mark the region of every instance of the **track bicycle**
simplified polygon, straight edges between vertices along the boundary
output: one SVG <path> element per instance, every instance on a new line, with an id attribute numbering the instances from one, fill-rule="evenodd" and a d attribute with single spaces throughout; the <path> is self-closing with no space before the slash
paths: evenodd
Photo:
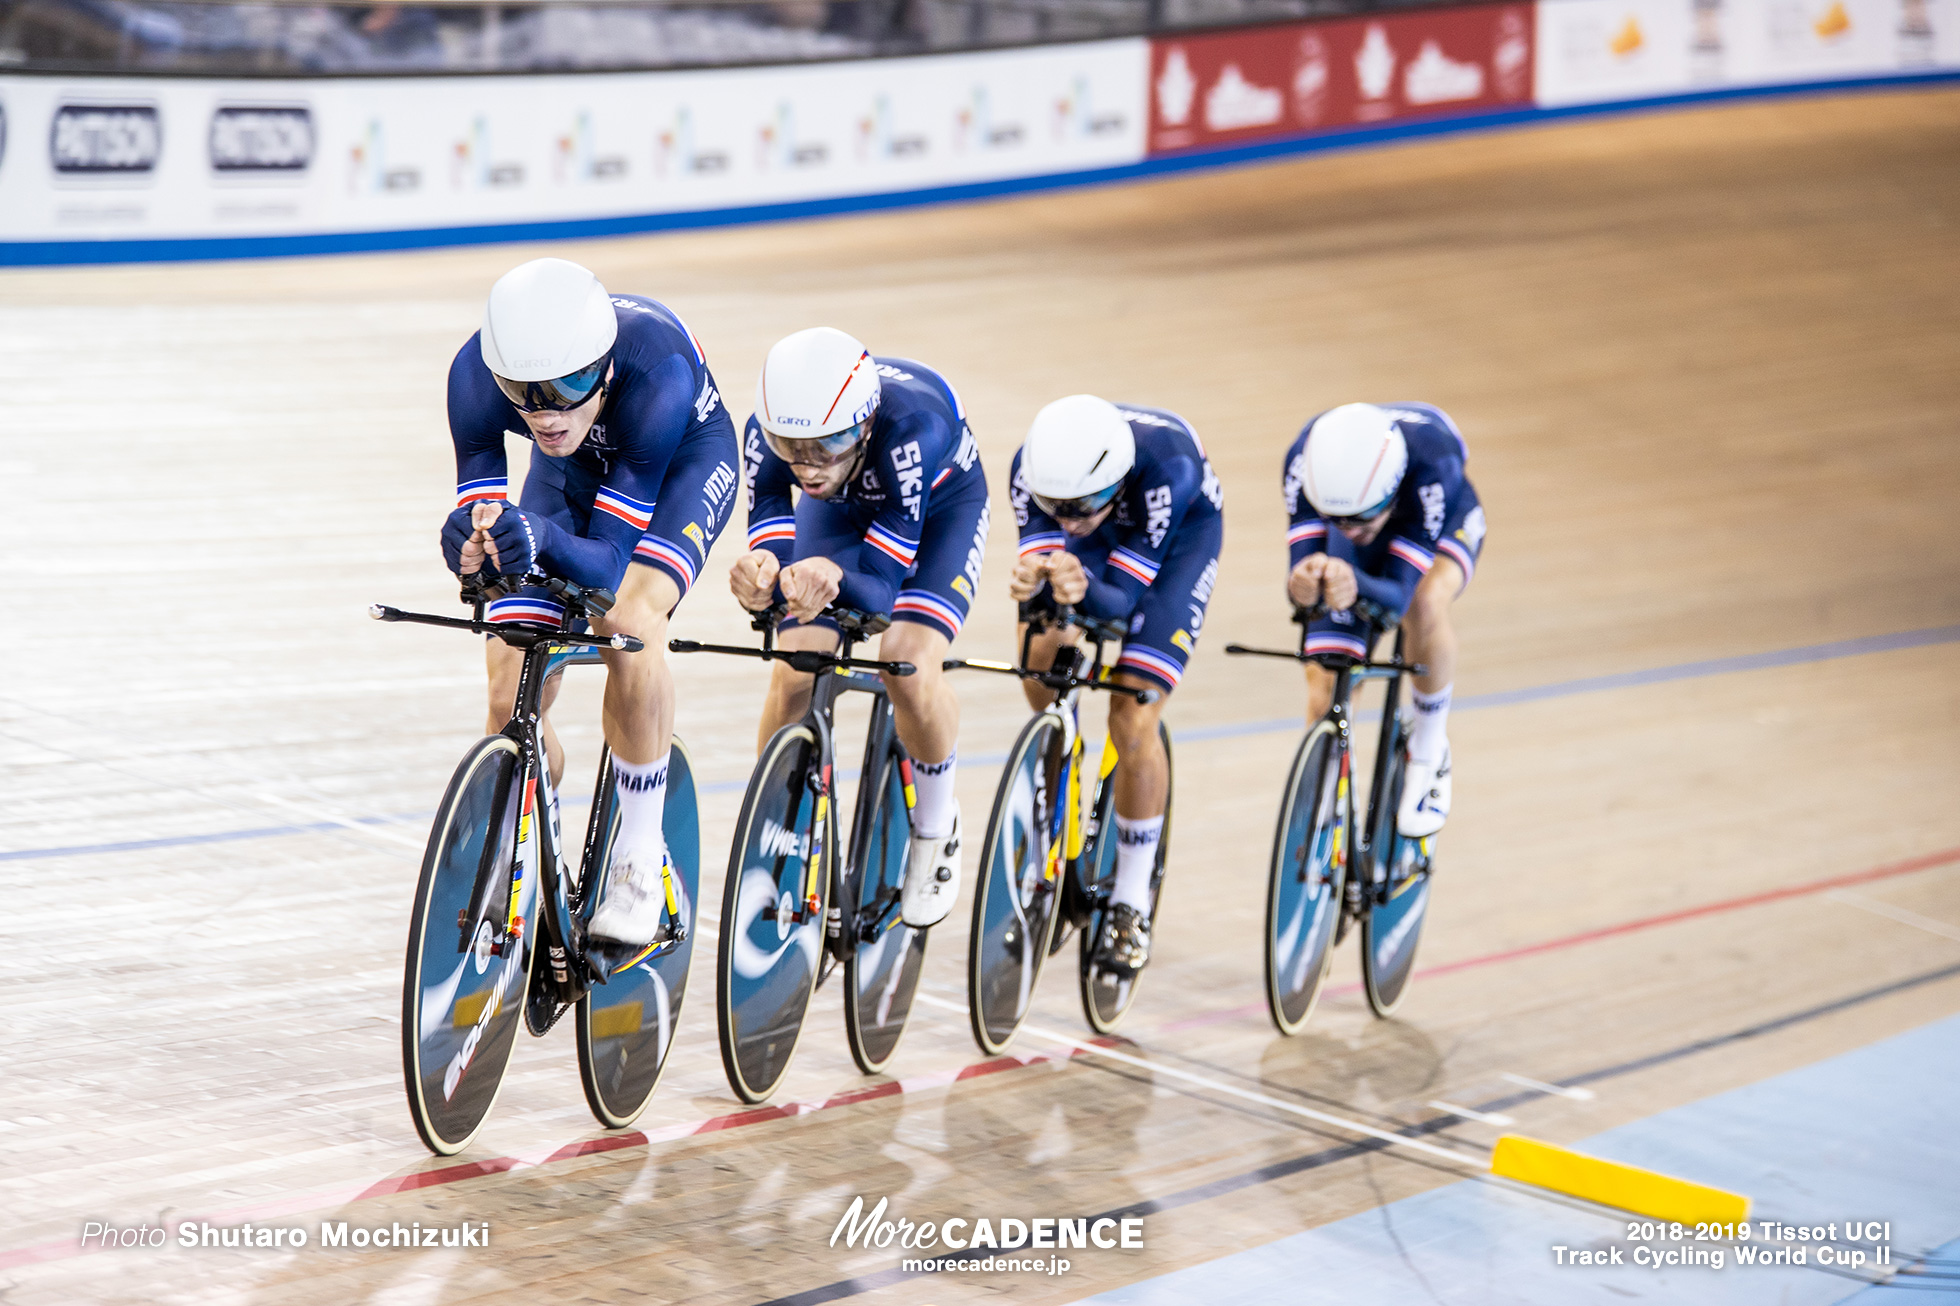
<path id="1" fill-rule="evenodd" d="M 1400 709 L 1402 678 L 1425 670 L 1403 659 L 1403 632 L 1396 628 L 1390 658 L 1376 661 L 1335 652 L 1306 653 L 1308 624 L 1326 613 L 1324 606 L 1295 609 L 1293 620 L 1302 627 L 1300 649 L 1287 652 L 1228 644 L 1224 652 L 1319 663 L 1336 675 L 1330 705 L 1324 716 L 1310 727 L 1296 751 L 1282 799 L 1270 869 L 1265 936 L 1265 977 L 1270 1014 L 1282 1034 L 1299 1033 L 1311 1014 L 1334 949 L 1357 921 L 1362 929 L 1362 969 L 1368 1004 L 1378 1017 L 1389 1017 L 1402 1000 L 1420 939 L 1434 865 L 1434 838 L 1403 837 L 1395 826 L 1408 762 L 1409 721 Z M 1358 684 L 1382 680 L 1387 689 L 1364 821 L 1357 821 L 1354 786 L 1352 698 Z M 1396 622 L 1364 598 L 1353 609 L 1365 624 L 1364 646 L 1371 649 Z"/>
<path id="2" fill-rule="evenodd" d="M 573 626 L 606 613 L 616 601 L 612 592 L 551 577 L 543 585 L 566 606 L 560 624 L 486 622 L 483 608 L 503 590 L 466 581 L 461 598 L 475 609 L 470 620 L 407 612 L 376 603 L 369 614 L 378 620 L 442 626 L 496 637 L 525 654 L 509 724 L 471 747 L 454 773 L 436 815 L 424 857 L 408 937 L 402 1012 L 403 1059 L 408 1102 L 418 1135 L 438 1155 L 456 1154 L 477 1136 L 499 1091 L 520 1024 L 539 1037 L 575 1006 L 578 1059 L 586 1099 L 595 1117 L 608 1129 L 630 1126 L 651 1100 L 672 1044 L 692 951 L 699 868 L 699 816 L 690 760 L 681 739 L 673 739 L 663 823 L 670 856 L 663 873 L 666 902 L 658 932 L 651 942 L 636 947 L 587 937 L 618 823 L 610 752 L 603 747 L 583 846 L 571 854 L 564 845 L 540 725 L 547 684 L 570 664 L 601 665 L 600 648 L 641 651 L 637 637 L 581 634 Z"/>
<path id="3" fill-rule="evenodd" d="M 841 635 L 837 652 L 778 649 L 773 641 L 787 608 L 780 604 L 755 615 L 751 625 L 762 634 L 760 648 L 671 640 L 676 653 L 705 652 L 782 662 L 816 678 L 803 719 L 778 729 L 762 750 L 738 814 L 723 897 L 718 954 L 717 1012 L 721 1051 L 730 1086 L 745 1103 L 763 1102 L 779 1088 L 797 1047 L 811 996 L 839 964 L 843 967 L 845 1021 L 853 1059 L 867 1075 L 887 1067 L 906 1027 L 922 967 L 928 931 L 904 925 L 899 911 L 915 802 L 912 762 L 897 734 L 882 674 L 915 675 L 912 663 L 855 658 L 852 647 L 889 627 L 889 617 L 840 607 L 825 609 Z M 841 856 L 833 718 L 838 697 L 853 690 L 872 696 L 871 713 L 848 845 Z"/>
<path id="4" fill-rule="evenodd" d="M 1093 620 L 1068 608 L 1035 611 L 1023 606 L 1027 626 L 1018 663 L 949 659 L 945 668 L 1004 673 L 1045 686 L 1056 697 L 1024 726 L 1008 755 L 987 824 L 974 903 L 968 961 L 968 1011 L 975 1040 L 991 1056 L 1007 1048 L 1027 1014 L 1042 962 L 1062 947 L 1071 931 L 1080 931 L 1079 987 L 1085 1018 L 1097 1033 L 1113 1032 L 1133 999 L 1141 973 L 1104 966 L 1095 957 L 1114 878 L 1115 852 L 1112 775 L 1119 760 L 1112 741 L 1106 738 L 1084 810 L 1085 751 L 1077 714 L 1083 691 L 1101 691 L 1152 703 L 1158 693 L 1112 682 L 1102 661 L 1105 645 L 1124 638 L 1125 622 Z M 1036 633 L 1063 627 L 1080 628 L 1093 647 L 1087 654 L 1077 642 L 1061 645 L 1049 670 L 1029 669 L 1029 653 Z M 1170 797 L 1167 791 L 1164 828 L 1152 873 L 1150 918 L 1154 924 L 1169 844 Z M 1171 736 L 1159 722 L 1160 739 L 1170 760 Z"/>

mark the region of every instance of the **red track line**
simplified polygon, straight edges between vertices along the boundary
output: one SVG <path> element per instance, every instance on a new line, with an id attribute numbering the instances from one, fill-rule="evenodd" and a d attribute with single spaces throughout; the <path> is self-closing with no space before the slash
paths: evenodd
<path id="1" fill-rule="evenodd" d="M 1558 950 L 1673 923 L 1929 869 L 1960 861 L 1960 848 L 1953 848 L 1874 868 L 1616 924 L 1503 951 L 1418 969 L 1412 979 L 1428 978 Z M 1260 1002 L 1170 1022 L 1156 1028 L 1158 1033 L 1168 1033 L 1266 1012 L 1266 1003 Z M 1362 984 L 1355 982 L 1323 989 L 1323 996 L 1340 996 L 1361 991 Z"/>
<path id="2" fill-rule="evenodd" d="M 163 1222 L 171 1246 L 180 1225 L 193 1222 L 226 1225 L 261 1221 L 416 1190 L 438 1187 L 519 1169 L 534 1168 L 576 1158 L 782 1120 L 897 1095 L 933 1089 L 1031 1065 L 1073 1059 L 1080 1051 L 1071 1047 L 1050 1052 L 1012 1053 L 957 1068 L 882 1082 L 840 1092 L 826 1099 L 756 1107 L 701 1121 L 680 1123 L 648 1131 L 600 1135 L 540 1152 L 447 1165 L 336 1190 L 293 1195 L 248 1207 Z M 68 1258 L 85 1253 L 77 1240 L 63 1239 L 0 1253 L 0 1269 Z M 1087 1041 L 1103 1047 L 1114 1039 L 1096 1038 Z"/>

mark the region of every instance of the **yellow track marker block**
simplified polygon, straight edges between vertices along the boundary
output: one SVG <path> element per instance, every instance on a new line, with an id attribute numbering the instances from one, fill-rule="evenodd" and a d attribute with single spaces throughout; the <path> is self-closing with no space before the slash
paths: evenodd
<path id="1" fill-rule="evenodd" d="M 1492 1174 L 1656 1219 L 1690 1224 L 1700 1222 L 1736 1223 L 1747 1218 L 1751 1203 L 1746 1196 L 1632 1166 L 1590 1156 L 1522 1136 L 1506 1134 L 1498 1139 L 1489 1168 Z"/>

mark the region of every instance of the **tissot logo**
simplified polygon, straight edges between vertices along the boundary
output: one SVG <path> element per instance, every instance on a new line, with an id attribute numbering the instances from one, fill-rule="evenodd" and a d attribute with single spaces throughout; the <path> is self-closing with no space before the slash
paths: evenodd
<path id="1" fill-rule="evenodd" d="M 255 172 L 300 172 L 309 168 L 315 153 L 315 135 L 310 108 L 303 105 L 232 105 L 219 107 L 212 119 L 209 136 L 209 152 L 212 169 L 222 173 Z"/>
<path id="2" fill-rule="evenodd" d="M 159 110 L 152 104 L 67 104 L 57 109 L 50 132 L 50 162 L 57 173 L 71 175 L 120 175 L 145 174 L 155 170 L 161 154 L 161 130 Z"/>

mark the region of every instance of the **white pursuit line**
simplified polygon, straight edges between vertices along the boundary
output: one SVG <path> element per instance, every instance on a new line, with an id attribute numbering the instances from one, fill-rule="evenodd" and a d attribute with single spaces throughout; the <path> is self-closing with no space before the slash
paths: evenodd
<path id="1" fill-rule="evenodd" d="M 1477 1158 L 1398 1134 L 1171 1067 L 1136 1057 L 1035 1026 L 1023 1025 L 1020 1032 L 1064 1044 L 1079 1053 L 1102 1057 L 1228 1095 L 1303 1117 L 1330 1127 L 1422 1153 L 1461 1167 L 1478 1167 L 1473 1173 L 1481 1175 L 1484 1171 Z M 916 993 L 915 1000 L 967 1015 L 967 1004 L 949 1002 L 925 993 Z"/>
<path id="2" fill-rule="evenodd" d="M 1581 1087 L 1570 1087 L 1548 1083 L 1510 1072 L 1501 1072 L 1499 1077 L 1513 1084 L 1540 1092 L 1579 1101 L 1591 1101 L 1597 1096 L 1593 1090 Z"/>
<path id="3" fill-rule="evenodd" d="M 1826 894 L 1829 898 L 1954 941 L 1960 941 L 1960 927 L 1922 915 L 1901 907 L 1845 889 L 1839 889 Z"/>
<path id="4" fill-rule="evenodd" d="M 1431 1108 L 1467 1120 L 1499 1128 L 1507 1127 L 1515 1123 L 1514 1118 L 1507 1115 L 1488 1113 L 1438 1100 L 1431 1100 L 1426 1104 Z"/>
<path id="5" fill-rule="evenodd" d="M 424 849 L 426 841 L 375 828 L 317 805 L 298 803 L 272 794 L 260 792 L 252 795 L 257 801 L 320 821 L 336 825 L 369 838 L 420 851 Z"/>

